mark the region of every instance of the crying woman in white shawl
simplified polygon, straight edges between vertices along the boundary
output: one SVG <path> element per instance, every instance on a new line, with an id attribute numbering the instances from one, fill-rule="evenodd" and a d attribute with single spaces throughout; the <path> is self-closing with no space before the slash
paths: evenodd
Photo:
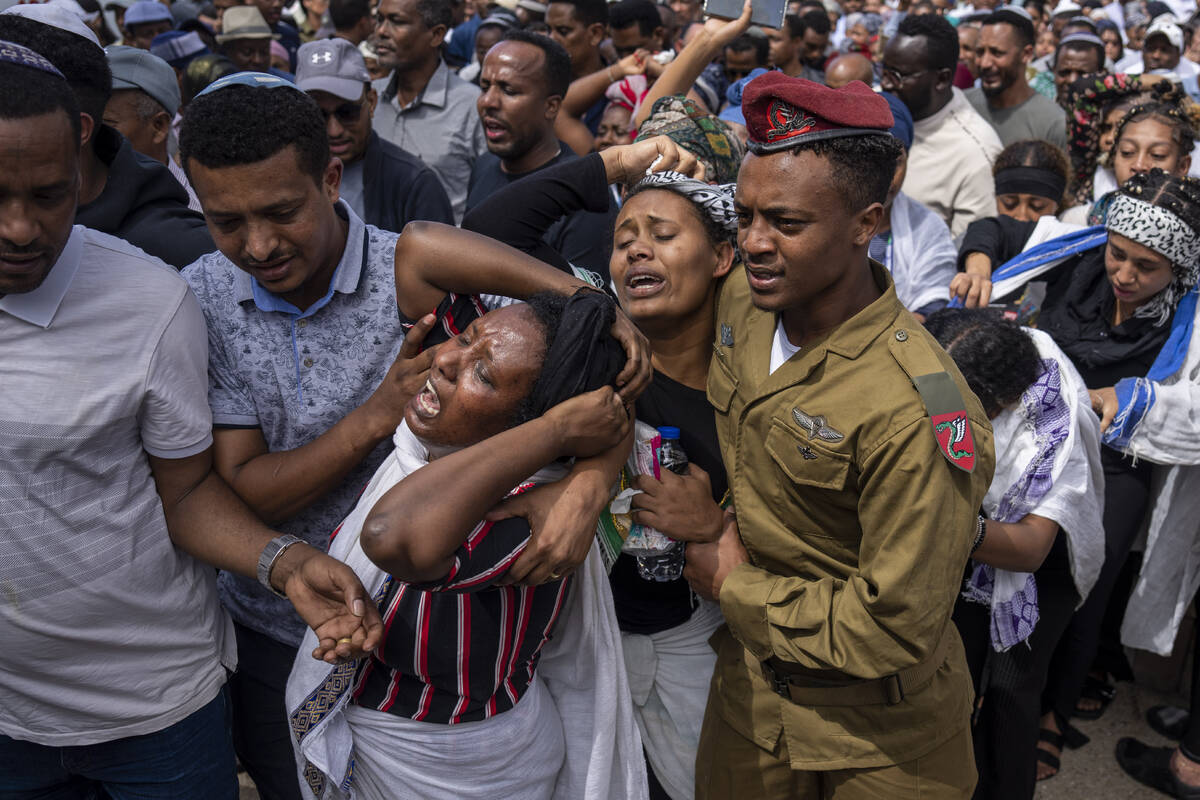
<path id="1" fill-rule="evenodd" d="M 377 600 L 386 625 L 384 639 L 370 659 L 333 666 L 307 658 L 304 644 L 288 685 L 287 702 L 305 792 L 317 797 L 392 798 L 549 798 L 569 791 L 580 797 L 624 796 L 625 790 L 591 790 L 610 778 L 622 785 L 621 766 L 592 743 L 593 732 L 564 731 L 564 717 L 580 718 L 604 737 L 623 727 L 637 735 L 629 718 L 604 719 L 548 692 L 538 667 L 548 641 L 572 636 L 563 626 L 603 626 L 603 607 L 588 620 L 574 608 L 587 605 L 588 569 L 532 587 L 500 585 L 531 536 L 528 524 L 521 518 L 486 521 L 485 514 L 502 499 L 565 474 L 559 458 L 592 456 L 624 442 L 632 423 L 611 385 L 625 359 L 610 331 L 615 315 L 613 301 L 597 291 L 581 291 L 568 298 L 546 294 L 485 314 L 437 350 L 427 384 L 408 404 L 391 453 L 335 535 L 329 552 L 352 566 Z M 602 688 L 610 676 L 593 674 L 575 683 Z M 640 760 L 640 747 L 627 740 L 615 749 Z M 603 658 L 587 651 L 588 669 L 603 669 Z M 616 633 L 605 648 L 621 659 Z M 602 705 L 617 707 L 623 699 L 610 693 Z M 631 781 L 646 780 L 637 763 Z M 568 680 L 581 670 L 567 665 Z M 571 648 L 587 650 L 588 640 Z"/>
<path id="2" fill-rule="evenodd" d="M 1043 690 L 1055 647 L 1073 613 L 1094 584 L 1105 556 L 1102 520 L 1103 476 L 1099 453 L 1100 428 L 1082 380 L 1072 364 L 1045 333 L 1018 327 L 990 311 L 953 309 L 932 314 L 926 325 L 950 354 L 993 421 L 997 468 L 983 505 L 987 520 L 981 517 L 963 596 L 954 613 L 975 683 L 978 707 L 973 720 L 973 737 L 980 778 L 975 797 L 1025 800 L 1033 798 L 1037 755 L 1051 756 L 1037 747 Z"/>

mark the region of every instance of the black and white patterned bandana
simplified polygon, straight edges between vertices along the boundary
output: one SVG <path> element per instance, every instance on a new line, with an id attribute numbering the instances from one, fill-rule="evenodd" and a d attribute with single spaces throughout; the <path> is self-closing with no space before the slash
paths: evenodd
<path id="1" fill-rule="evenodd" d="M 1200 279 L 1200 235 L 1170 210 L 1135 197 L 1119 193 L 1109 208 L 1106 224 L 1108 231 L 1121 235 L 1144 246 L 1169 259 L 1174 277 L 1171 284 L 1135 311 L 1134 316 L 1154 319 L 1155 326 L 1164 324 L 1179 301 Z"/>
<path id="2" fill-rule="evenodd" d="M 737 237 L 737 218 L 734 208 L 733 198 L 736 184 L 709 184 L 687 177 L 680 173 L 672 171 L 650 172 L 639 182 L 638 187 L 648 187 L 673 191 L 689 199 L 714 221 L 727 235 L 731 241 Z"/>

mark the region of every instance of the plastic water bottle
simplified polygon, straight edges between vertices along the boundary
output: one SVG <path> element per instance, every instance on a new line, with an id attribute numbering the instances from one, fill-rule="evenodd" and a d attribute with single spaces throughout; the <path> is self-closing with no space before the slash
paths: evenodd
<path id="1" fill-rule="evenodd" d="M 685 544 L 663 536 L 668 539 L 669 544 L 657 554 L 637 556 L 638 573 L 643 579 L 661 582 L 673 581 L 681 577 L 685 562 Z M 656 457 L 660 467 L 682 475 L 687 472 L 688 458 L 680 443 L 680 430 L 675 427 L 664 426 L 658 428 L 661 441 Z"/>

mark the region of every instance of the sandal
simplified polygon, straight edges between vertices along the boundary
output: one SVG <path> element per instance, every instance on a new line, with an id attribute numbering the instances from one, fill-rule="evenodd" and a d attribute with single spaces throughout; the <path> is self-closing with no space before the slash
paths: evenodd
<path id="1" fill-rule="evenodd" d="M 1079 749 L 1086 745 L 1090 742 L 1090 738 L 1077 728 L 1067 722 L 1061 722 L 1060 727 L 1067 748 L 1073 750 Z"/>
<path id="2" fill-rule="evenodd" d="M 1127 737 L 1122 739 L 1117 743 L 1115 753 L 1117 762 L 1126 773 L 1136 781 L 1180 800 L 1200 800 L 1200 786 L 1192 786 L 1182 783 L 1170 769 L 1170 764 L 1173 748 L 1148 746 L 1136 739 Z"/>
<path id="3" fill-rule="evenodd" d="M 1036 760 L 1052 768 L 1054 772 L 1043 778 L 1038 778 L 1038 782 L 1048 780 L 1056 776 L 1061 768 L 1061 759 L 1040 746 L 1043 742 L 1057 749 L 1061 755 L 1065 742 L 1064 735 L 1043 727 L 1039 731 L 1038 744 L 1035 748 Z"/>
<path id="4" fill-rule="evenodd" d="M 1164 737 L 1177 741 L 1182 739 L 1187 730 L 1190 720 L 1190 713 L 1186 710 L 1173 706 L 1160 705 L 1152 707 L 1146 712 L 1145 717 L 1148 724 L 1153 730 Z"/>
<path id="5" fill-rule="evenodd" d="M 1080 697 L 1082 699 L 1093 700 L 1099 704 L 1098 708 L 1088 709 L 1081 709 L 1077 706 L 1072 717 L 1086 721 L 1099 719 L 1116 696 L 1116 687 L 1102 679 L 1089 674 L 1086 679 Z"/>

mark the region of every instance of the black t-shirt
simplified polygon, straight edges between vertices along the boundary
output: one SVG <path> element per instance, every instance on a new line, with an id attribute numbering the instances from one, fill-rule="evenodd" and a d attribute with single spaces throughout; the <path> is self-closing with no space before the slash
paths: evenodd
<path id="1" fill-rule="evenodd" d="M 576 210 L 549 225 L 544 234 L 544 241 L 574 265 L 593 271 L 608 279 L 613 227 L 617 210 L 610 205 L 604 212 L 595 212 L 582 209 Z M 527 173 L 513 174 L 504 172 L 499 158 L 491 153 L 484 154 L 476 162 L 472 170 L 466 207 L 469 212 L 495 192 L 522 178 L 562 163 L 578 159 L 565 143 L 560 142 L 560 154 L 537 169 Z"/>
<path id="2" fill-rule="evenodd" d="M 655 371 L 650 385 L 636 402 L 637 419 L 653 426 L 672 426 L 680 428 L 680 443 L 690 462 L 707 472 L 711 480 L 713 501 L 720 502 L 728 488 L 726 473 L 721 459 L 714 414 L 704 391 L 685 386 Z M 659 583 L 643 579 L 638 573 L 636 558 L 622 553 L 613 566 L 610 576 L 616 614 L 622 631 L 641 634 L 650 634 L 674 627 L 689 620 L 696 603 L 685 579 Z"/>

